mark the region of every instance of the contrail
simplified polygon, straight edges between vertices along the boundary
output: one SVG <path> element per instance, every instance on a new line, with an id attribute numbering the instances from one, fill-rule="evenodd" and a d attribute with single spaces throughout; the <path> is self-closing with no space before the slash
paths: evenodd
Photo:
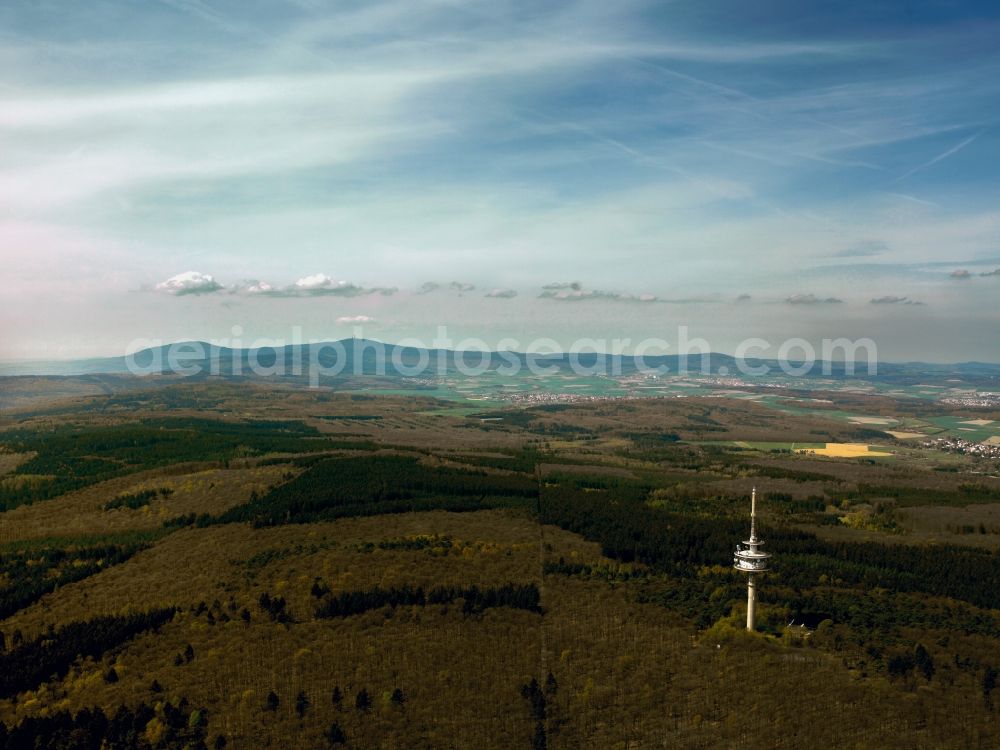
<path id="1" fill-rule="evenodd" d="M 976 140 L 985 132 L 985 130 L 974 134 L 930 160 L 911 169 L 897 179 L 897 182 L 910 176 L 916 172 L 929 167 L 957 153 Z"/>
<path id="2" fill-rule="evenodd" d="M 915 203 L 935 208 L 941 208 L 940 204 L 927 200 L 918 198 L 914 196 L 907 194 L 893 192 L 889 192 L 888 195 L 896 197 Z"/>

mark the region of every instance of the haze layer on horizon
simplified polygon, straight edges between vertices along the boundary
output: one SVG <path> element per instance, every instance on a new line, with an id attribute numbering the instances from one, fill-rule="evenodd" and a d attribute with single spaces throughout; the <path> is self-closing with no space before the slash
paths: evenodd
<path id="1" fill-rule="evenodd" d="M 0 304 L 0 359 L 119 355 L 135 340 L 216 340 L 228 337 L 287 339 L 296 325 L 306 338 L 333 340 L 357 330 L 387 342 L 415 338 L 430 344 L 442 324 L 455 342 L 474 335 L 495 349 L 502 338 L 553 338 L 566 350 L 577 337 L 675 340 L 678 325 L 729 353 L 745 338 L 873 338 L 884 360 L 1000 360 L 1000 189 L 996 177 L 1000 105 L 1000 10 L 992 3 L 913 2 L 894 9 L 871 3 L 713 2 L 370 2 L 192 0 L 61 2 L 9 1 L 0 6 L 0 253 L 6 282 Z"/>

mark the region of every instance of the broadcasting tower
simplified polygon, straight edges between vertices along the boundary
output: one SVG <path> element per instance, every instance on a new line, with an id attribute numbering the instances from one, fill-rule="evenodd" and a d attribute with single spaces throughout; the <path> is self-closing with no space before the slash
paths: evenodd
<path id="1" fill-rule="evenodd" d="M 755 574 L 765 572 L 768 567 L 769 554 L 762 552 L 757 549 L 765 543 L 758 539 L 756 533 L 756 488 L 753 487 L 751 505 L 751 531 L 749 539 L 737 545 L 734 557 L 734 568 L 748 573 L 747 630 L 753 631 L 754 627 L 756 603 L 756 589 Z"/>

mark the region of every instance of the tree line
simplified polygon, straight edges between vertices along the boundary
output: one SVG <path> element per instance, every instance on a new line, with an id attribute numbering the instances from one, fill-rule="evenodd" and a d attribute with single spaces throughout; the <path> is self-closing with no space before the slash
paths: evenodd
<path id="1" fill-rule="evenodd" d="M 85 708 L 75 714 L 62 710 L 46 716 L 24 718 L 18 725 L 8 727 L 0 721 L 0 750 L 89 750 L 99 748 L 113 750 L 161 748 L 167 750 L 186 748 L 205 748 L 207 716 L 204 709 L 191 708 L 185 698 L 176 707 L 169 701 L 155 708 L 143 703 L 133 707 L 120 706 L 110 717 L 100 708 Z M 214 748 L 226 748 L 227 742 L 220 734 L 213 743 Z"/>
<path id="2" fill-rule="evenodd" d="M 106 511 L 124 508 L 131 510 L 136 510 L 149 505 L 157 496 L 167 497 L 174 492 L 171 488 L 164 487 L 157 489 L 149 488 L 133 493 L 124 493 L 116 497 L 104 504 L 103 509 Z"/>

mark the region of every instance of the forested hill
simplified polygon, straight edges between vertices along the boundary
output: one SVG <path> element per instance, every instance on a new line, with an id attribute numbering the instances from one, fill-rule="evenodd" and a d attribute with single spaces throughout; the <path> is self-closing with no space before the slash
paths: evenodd
<path id="1" fill-rule="evenodd" d="M 614 399 L 517 407 L 463 408 L 432 398 L 298 389 L 221 381 L 183 382 L 152 393 L 88 398 L 10 417 L 0 431 L 0 698 L 0 748 L 110 746 L 147 748 L 300 747 L 534 748 L 627 747 L 797 747 L 962 748 L 996 746 L 1000 695 L 1000 468 L 990 456 L 950 452 L 822 414 L 789 414 L 748 398 Z M 733 549 L 748 533 L 748 497 L 756 485 L 771 570 L 759 580 L 756 631 L 746 632 L 746 577 L 732 568 Z"/>

